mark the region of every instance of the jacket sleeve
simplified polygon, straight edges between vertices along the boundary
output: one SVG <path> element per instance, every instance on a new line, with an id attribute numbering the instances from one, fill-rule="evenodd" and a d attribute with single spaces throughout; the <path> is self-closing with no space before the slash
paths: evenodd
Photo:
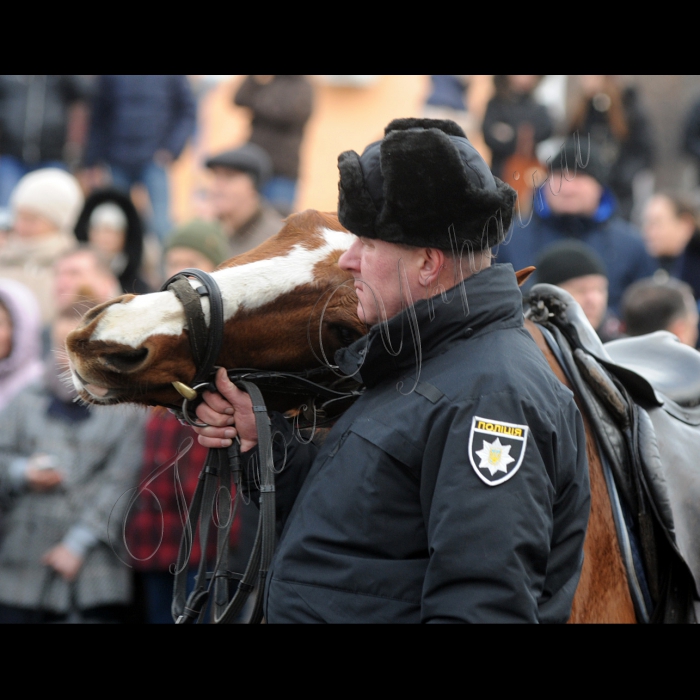
<path id="1" fill-rule="evenodd" d="M 684 150 L 696 159 L 700 159 L 700 101 L 698 101 L 692 107 L 688 114 L 685 125 L 684 132 Z"/>
<path id="2" fill-rule="evenodd" d="M 553 132 L 553 121 L 547 108 L 543 105 L 536 103 L 535 102 L 533 114 L 534 138 L 535 145 L 549 138 Z"/>
<path id="3" fill-rule="evenodd" d="M 493 99 L 488 103 L 482 126 L 482 129 L 485 142 L 494 155 L 505 156 L 509 156 L 515 152 L 516 140 L 516 131 L 505 113 L 498 100 Z M 507 124 L 513 128 L 513 132 L 509 140 L 503 140 L 494 136 L 494 126 L 501 122 Z"/>
<path id="4" fill-rule="evenodd" d="M 481 397 L 473 406 L 461 408 L 450 424 L 443 450 L 438 444 L 428 445 L 425 457 L 431 462 L 423 465 L 424 515 L 427 527 L 430 558 L 423 587 L 422 612 L 423 622 L 530 623 L 541 621 L 540 604 L 555 594 L 558 598 L 552 618 L 565 622 L 570 612 L 571 598 L 580 574 L 583 541 L 588 515 L 588 478 L 582 421 L 574 406 L 566 415 L 573 422 L 557 426 L 530 410 L 526 410 L 520 397 L 504 393 Z M 496 439 L 486 433 L 473 433 L 472 422 L 475 416 L 528 427 L 525 443 L 510 442 L 513 459 L 511 477 L 497 485 L 486 484 L 477 473 L 490 474 L 490 468 L 476 452 L 486 450 Z M 558 588 L 549 594 L 545 587 L 553 575 Z"/>
<path id="5" fill-rule="evenodd" d="M 24 490 L 25 484 L 24 474 L 28 460 L 32 453 L 25 443 L 23 426 L 27 420 L 31 420 L 31 403 L 24 394 L 20 394 L 11 401 L 0 413 L 0 497 L 4 502 L 12 495 Z"/>
<path id="6" fill-rule="evenodd" d="M 282 129 L 297 127 L 302 127 L 310 117 L 313 107 L 313 87 L 306 81 L 300 81 L 292 83 L 282 80 L 274 80 L 270 83 L 265 85 L 258 84 L 251 76 L 247 76 L 234 96 L 234 101 L 236 105 L 250 108 L 255 116 L 269 124 L 273 124 Z"/>
<path id="7" fill-rule="evenodd" d="M 273 460 L 275 471 L 275 482 L 277 533 L 279 537 L 318 451 L 318 447 L 314 442 L 305 440 L 279 412 L 270 413 L 273 441 Z M 260 455 L 257 447 L 242 455 L 245 475 L 244 493 L 252 499 L 259 508 L 259 465 Z"/>
<path id="8" fill-rule="evenodd" d="M 100 75 L 97 80 L 91 107 L 89 134 L 88 141 L 84 157 L 85 167 L 91 167 L 97 165 L 106 160 L 107 156 L 107 145 L 109 137 L 109 132 L 113 108 L 113 88 L 111 76 L 105 75 Z"/>
<path id="9" fill-rule="evenodd" d="M 118 439 L 114 443 L 104 465 L 93 473 L 87 486 L 93 497 L 83 504 L 77 513 L 75 523 L 64 539 L 65 544 L 74 543 L 78 546 L 82 542 L 90 546 L 99 540 L 120 547 L 124 521 L 127 516 L 127 508 L 135 495 L 133 490 L 137 483 L 142 463 L 145 438 L 145 425 L 147 417 L 145 412 L 131 407 L 129 414 L 122 419 Z"/>
<path id="10" fill-rule="evenodd" d="M 171 76 L 170 91 L 170 105 L 171 113 L 170 126 L 163 145 L 175 158 L 179 157 L 189 137 L 194 133 L 196 121 L 196 105 L 191 87 L 185 75 Z"/>

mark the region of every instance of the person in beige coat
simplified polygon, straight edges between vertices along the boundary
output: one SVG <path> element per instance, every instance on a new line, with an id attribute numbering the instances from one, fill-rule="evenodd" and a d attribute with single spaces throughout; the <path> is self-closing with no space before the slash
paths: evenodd
<path id="1" fill-rule="evenodd" d="M 13 279 L 27 286 L 35 295 L 39 303 L 43 322 L 48 323 L 55 317 L 53 294 L 53 265 L 57 258 L 78 243 L 72 231 L 83 204 L 84 198 L 77 180 L 68 173 L 56 168 L 46 168 L 28 173 L 20 180 L 11 196 L 10 203 L 13 219 L 13 227 L 0 251 L 0 277 Z"/>

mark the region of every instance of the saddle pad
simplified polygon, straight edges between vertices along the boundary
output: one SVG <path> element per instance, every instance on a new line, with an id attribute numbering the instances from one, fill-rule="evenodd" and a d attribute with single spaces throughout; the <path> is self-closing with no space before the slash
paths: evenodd
<path id="1" fill-rule="evenodd" d="M 666 331 L 660 331 L 646 335 L 622 339 L 606 343 L 604 347 L 613 362 L 643 377 L 659 392 L 682 406 L 692 406 L 700 404 L 700 352 L 683 344 L 672 334 Z"/>

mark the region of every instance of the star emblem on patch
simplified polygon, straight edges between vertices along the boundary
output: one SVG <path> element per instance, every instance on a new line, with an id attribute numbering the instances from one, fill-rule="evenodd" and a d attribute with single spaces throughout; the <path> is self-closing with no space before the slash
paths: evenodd
<path id="1" fill-rule="evenodd" d="M 529 429 L 527 425 L 516 424 L 475 416 L 472 422 L 469 440 L 469 458 L 475 472 L 484 483 L 490 486 L 495 486 L 503 483 L 513 477 L 521 466 L 525 453 Z"/>
<path id="2" fill-rule="evenodd" d="M 497 437 L 493 443 L 483 440 L 483 446 L 481 450 L 474 453 L 479 456 L 481 460 L 479 466 L 480 470 L 484 468 L 489 469 L 491 476 L 493 476 L 500 471 L 507 473 L 507 465 L 515 460 L 509 454 L 511 447 L 510 445 L 503 445 Z"/>

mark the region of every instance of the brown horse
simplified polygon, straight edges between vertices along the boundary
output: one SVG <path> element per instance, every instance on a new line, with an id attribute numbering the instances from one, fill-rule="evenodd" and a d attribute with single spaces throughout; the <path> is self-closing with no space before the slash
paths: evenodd
<path id="1" fill-rule="evenodd" d="M 319 366 L 319 357 L 332 358 L 335 350 L 363 335 L 367 331 L 356 315 L 356 298 L 350 276 L 336 265 L 340 256 L 351 244 L 354 237 L 343 229 L 335 215 L 309 211 L 290 217 L 279 234 L 252 251 L 231 260 L 213 274 L 223 293 L 225 325 L 224 345 L 217 364 L 230 368 L 239 367 L 293 371 Z M 126 295 L 88 311 L 80 327 L 69 336 L 67 344 L 75 383 L 83 400 L 102 405 L 131 402 L 149 405 L 180 405 L 181 399 L 171 382 L 189 383 L 195 374 L 183 308 L 171 291 L 138 296 Z M 590 426 L 586 421 L 587 443 L 591 488 L 591 514 L 584 548 L 585 558 L 580 582 L 575 596 L 570 621 L 575 623 L 636 622 L 635 614 L 613 520 L 612 510 L 600 459 Z M 559 379 L 569 387 L 568 381 L 536 325 L 528 320 L 525 324 Z M 524 271 L 519 278 L 522 283 L 529 273 Z"/>

